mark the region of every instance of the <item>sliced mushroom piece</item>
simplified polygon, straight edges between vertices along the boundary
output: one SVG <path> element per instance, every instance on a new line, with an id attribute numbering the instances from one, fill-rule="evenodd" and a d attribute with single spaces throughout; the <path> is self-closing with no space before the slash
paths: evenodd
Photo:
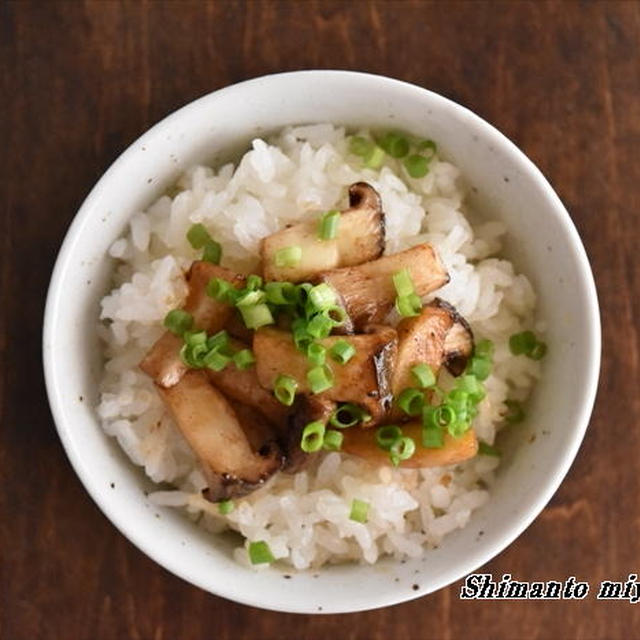
<path id="1" fill-rule="evenodd" d="M 282 431 L 286 422 L 289 409 L 280 403 L 274 396 L 272 392 L 260 385 L 257 374 L 255 365 L 245 369 L 238 369 L 235 365 L 231 364 L 220 371 L 206 370 L 207 375 L 212 383 L 229 398 L 258 411 L 272 424 Z M 230 346 L 235 352 L 248 347 L 246 345 L 235 340 L 230 340 Z"/>
<path id="2" fill-rule="evenodd" d="M 319 421 L 326 425 L 337 406 L 334 402 L 318 396 L 302 395 L 297 398 L 289 415 L 286 433 L 283 438 L 283 446 L 285 457 L 285 463 L 283 469 L 286 473 L 296 473 L 304 469 L 308 464 L 313 454 L 306 453 L 301 448 L 301 441 L 304 429 L 311 422 Z"/>
<path id="3" fill-rule="evenodd" d="M 358 266 L 331 270 L 318 274 L 315 280 L 328 283 L 340 296 L 357 332 L 368 324 L 381 322 L 394 305 L 396 294 L 392 276 L 402 269 L 407 269 L 410 273 L 416 294 L 422 297 L 446 284 L 449 280 L 449 276 L 434 248 L 430 244 L 424 243 L 399 253 L 383 257 Z"/>
<path id="4" fill-rule="evenodd" d="M 475 456 L 478 450 L 478 442 L 474 431 L 470 429 L 459 438 L 454 438 L 445 432 L 443 446 L 439 448 L 427 448 L 422 446 L 421 441 L 422 425 L 420 421 L 412 421 L 402 425 L 403 434 L 414 439 L 416 450 L 412 457 L 399 463 L 402 468 L 421 468 L 457 464 Z M 357 428 L 345 429 L 342 447 L 342 451 L 360 457 L 377 466 L 392 466 L 389 453 L 378 446 L 375 436 L 375 431 Z"/>
<path id="5" fill-rule="evenodd" d="M 221 393 L 211 384 L 202 371 L 189 371 L 183 375 L 178 383 L 167 389 L 158 387 L 162 397 L 185 438 L 200 461 L 209 486 L 206 497 L 213 502 L 246 495 L 260 486 L 281 467 L 282 456 L 275 442 L 266 442 L 254 451 L 241 425 L 239 417 Z"/>
<path id="6" fill-rule="evenodd" d="M 474 348 L 474 338 L 472 330 L 468 323 L 457 311 L 454 307 L 443 301 L 438 299 L 437 302 L 443 308 L 447 309 L 453 319 L 452 325 L 446 336 L 444 344 L 444 364 L 451 374 L 455 376 L 461 375 L 466 368 L 468 360 L 472 356 Z"/>
<path id="7" fill-rule="evenodd" d="M 237 288 L 244 286 L 244 277 L 212 263 L 203 261 L 194 261 L 187 275 L 188 293 L 184 307 L 194 318 L 194 327 L 205 330 L 209 333 L 215 333 L 223 328 L 236 311 L 232 306 L 214 299 L 207 295 L 206 290 L 207 283 L 213 278 L 225 279 Z M 176 384 L 189 368 L 181 359 L 179 353 L 183 343 L 181 339 L 167 331 L 154 344 L 139 365 L 142 370 L 155 380 L 157 385 L 167 388 Z"/>
<path id="8" fill-rule="evenodd" d="M 318 341 L 328 352 L 338 340 L 346 339 L 356 350 L 355 355 L 344 365 L 338 364 L 327 355 L 326 364 L 332 371 L 334 378 L 333 387 L 317 395 L 336 402 L 349 402 L 362 406 L 374 418 L 367 425 L 373 426 L 384 414 L 391 404 L 391 388 L 390 381 L 397 350 L 397 335 L 394 329 L 386 327 L 373 333 L 355 335 L 345 338 L 333 336 Z M 256 359 L 256 370 L 259 382 L 264 387 L 272 389 L 279 375 L 284 374 L 292 377 L 298 382 L 297 393 L 311 393 L 306 374 L 312 366 L 306 356 L 296 348 L 290 333 L 271 328 L 260 328 L 254 335 L 253 349 Z"/>
<path id="9" fill-rule="evenodd" d="M 384 216 L 379 195 L 368 183 L 360 182 L 352 185 L 349 189 L 349 209 L 342 212 L 336 237 L 328 240 L 320 239 L 318 233 L 318 220 L 304 222 L 282 230 L 265 238 L 262 243 L 261 254 L 265 279 L 269 281 L 280 281 L 299 282 L 307 280 L 317 272 L 342 266 L 351 266 L 377 258 L 384 250 L 385 233 Z M 294 266 L 286 267 L 277 267 L 275 259 L 277 251 L 294 246 L 302 250 L 301 260 Z"/>

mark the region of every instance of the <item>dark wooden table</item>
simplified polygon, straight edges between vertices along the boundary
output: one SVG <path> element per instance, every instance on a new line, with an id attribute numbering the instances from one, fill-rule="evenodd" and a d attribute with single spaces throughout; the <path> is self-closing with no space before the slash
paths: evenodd
<path id="1" fill-rule="evenodd" d="M 367 2 L 353 1 L 197 2 L 12 2 L 0 1 L 0 225 L 0 406 L 2 437 L 0 448 L 0 637 L 4 640 L 47 638 L 73 639 L 320 638 L 402 639 L 407 638 L 640 638 L 640 604 L 598 601 L 592 596 L 580 602 L 460 602 L 460 584 L 402 606 L 347 616 L 310 617 L 260 611 L 216 598 L 173 577 L 134 548 L 96 509 L 69 466 L 52 423 L 42 382 L 40 336 L 45 292 L 57 249 L 79 204 L 98 177 L 131 141 L 168 112 L 207 92 L 250 77 L 278 71 L 311 68 L 348 68 L 389 75 L 435 90 L 470 107 L 509 136 L 539 165 L 563 198 L 583 238 L 595 272 L 603 315 L 604 353 L 599 396 L 585 443 L 561 489 L 529 530 L 485 568 L 499 578 L 504 572 L 522 580 L 563 580 L 571 574 L 596 586 L 604 578 L 623 579 L 640 569 L 640 320 L 640 5 L 636 2 Z"/>

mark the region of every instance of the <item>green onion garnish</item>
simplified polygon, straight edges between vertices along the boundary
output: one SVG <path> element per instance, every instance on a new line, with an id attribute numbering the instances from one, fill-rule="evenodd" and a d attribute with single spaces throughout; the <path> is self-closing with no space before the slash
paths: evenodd
<path id="1" fill-rule="evenodd" d="M 391 461 L 394 466 L 398 466 L 401 461 L 411 458 L 414 454 L 416 449 L 414 440 L 406 435 L 397 439 L 390 448 L 389 453 Z"/>
<path id="2" fill-rule="evenodd" d="M 500 457 L 501 455 L 500 451 L 494 447 L 483 441 L 479 441 L 478 446 L 478 454 L 496 457 Z"/>
<path id="3" fill-rule="evenodd" d="M 384 162 L 385 157 L 385 153 L 383 149 L 376 145 L 373 145 L 370 150 L 367 154 L 363 156 L 364 166 L 373 169 L 377 169 L 381 167 Z"/>
<path id="4" fill-rule="evenodd" d="M 308 300 L 315 310 L 320 311 L 333 307 L 336 301 L 336 295 L 333 289 L 326 283 L 322 283 L 311 288 L 308 292 Z"/>
<path id="5" fill-rule="evenodd" d="M 234 363 L 237 368 L 241 370 L 245 370 L 252 366 L 256 362 L 255 357 L 253 353 L 250 349 L 244 349 L 235 353 L 232 358 Z"/>
<path id="6" fill-rule="evenodd" d="M 250 274 L 246 280 L 246 289 L 250 291 L 261 289 L 263 284 L 263 280 L 261 276 L 254 274 Z"/>
<path id="7" fill-rule="evenodd" d="M 313 288 L 313 285 L 309 283 L 302 283 L 296 286 L 296 299 L 298 306 L 305 307 L 308 300 L 308 295 L 309 291 Z"/>
<path id="8" fill-rule="evenodd" d="M 494 351 L 494 346 L 493 342 L 487 339 L 484 339 L 477 342 L 474 349 L 474 356 L 487 358 L 491 359 L 493 355 Z"/>
<path id="9" fill-rule="evenodd" d="M 323 441 L 323 448 L 327 450 L 332 450 L 336 451 L 341 449 L 342 443 L 344 438 L 343 434 L 338 431 L 334 430 L 326 430 Z"/>
<path id="10" fill-rule="evenodd" d="M 411 317 L 419 315 L 422 305 L 419 297 L 415 294 L 410 294 L 409 296 L 397 297 L 395 303 L 395 307 L 398 313 L 403 317 Z"/>
<path id="11" fill-rule="evenodd" d="M 220 278 L 212 278 L 208 283 L 206 287 L 206 292 L 208 296 L 220 302 L 225 302 L 231 304 L 235 303 L 236 290 L 230 282 Z"/>
<path id="12" fill-rule="evenodd" d="M 231 362 L 231 357 L 224 355 L 217 349 L 211 349 L 202 359 L 202 364 L 206 367 L 215 371 L 221 371 Z"/>
<path id="13" fill-rule="evenodd" d="M 346 340 L 342 339 L 338 339 L 330 349 L 330 355 L 333 360 L 343 365 L 347 363 L 355 354 L 356 350 L 354 346 Z"/>
<path id="14" fill-rule="evenodd" d="M 275 559 L 268 545 L 265 541 L 258 541 L 249 543 L 248 553 L 251 564 L 261 564 L 272 563 Z"/>
<path id="15" fill-rule="evenodd" d="M 369 503 L 358 499 L 353 499 L 350 513 L 349 518 L 354 521 L 361 523 L 365 523 L 367 522 L 369 507 L 370 507 Z"/>
<path id="16" fill-rule="evenodd" d="M 435 421 L 439 426 L 443 427 L 447 427 L 452 424 L 456 422 L 456 412 L 450 405 L 446 404 L 442 404 L 435 408 L 434 417 Z"/>
<path id="17" fill-rule="evenodd" d="M 188 241 L 192 247 L 197 250 L 204 248 L 207 242 L 213 240 L 204 225 L 197 223 L 198 224 L 193 224 L 187 232 L 186 236 Z"/>
<path id="18" fill-rule="evenodd" d="M 412 154 L 406 158 L 403 162 L 408 174 L 413 178 L 417 179 L 425 177 L 429 171 L 429 160 L 421 154 Z"/>
<path id="19" fill-rule="evenodd" d="M 311 389 L 312 393 L 317 394 L 327 390 L 333 386 L 334 377 L 332 371 L 327 364 L 314 367 L 307 372 L 307 380 Z"/>
<path id="20" fill-rule="evenodd" d="M 395 158 L 401 158 L 407 155 L 409 151 L 409 142 L 404 136 L 395 133 L 389 132 L 382 137 L 378 142 L 379 146 L 389 155 Z"/>
<path id="21" fill-rule="evenodd" d="M 414 287 L 410 273 L 408 269 L 404 268 L 393 274 L 392 279 L 398 297 L 407 297 L 414 293 Z"/>
<path id="22" fill-rule="evenodd" d="M 513 400 L 506 400 L 505 404 L 509 411 L 505 414 L 504 418 L 506 422 L 513 424 L 521 422 L 525 417 L 525 413 L 522 406 L 520 402 Z"/>
<path id="23" fill-rule="evenodd" d="M 207 349 L 206 345 L 207 341 L 207 336 L 206 331 L 203 330 L 199 331 L 184 331 L 183 338 L 186 344 L 192 347 L 199 345 L 204 345 Z"/>
<path id="24" fill-rule="evenodd" d="M 412 367 L 410 371 L 412 375 L 420 387 L 424 389 L 434 386 L 436 383 L 436 377 L 432 369 L 425 363 L 420 363 Z"/>
<path id="25" fill-rule="evenodd" d="M 291 406 L 294 402 L 296 390 L 298 386 L 297 381 L 290 376 L 281 374 L 276 379 L 274 385 L 274 395 L 279 401 L 281 403 L 286 406 Z"/>
<path id="26" fill-rule="evenodd" d="M 375 435 L 378 446 L 382 449 L 388 451 L 397 440 L 402 437 L 402 432 L 399 426 L 393 425 L 385 425 L 377 429 Z"/>
<path id="27" fill-rule="evenodd" d="M 422 443 L 425 448 L 441 448 L 444 444 L 443 430 L 438 427 L 429 425 L 430 426 L 423 426 L 421 434 L 422 436 Z"/>
<path id="28" fill-rule="evenodd" d="M 266 297 L 264 291 L 260 290 L 250 290 L 246 289 L 237 297 L 235 303 L 238 308 L 254 306 L 263 302 L 264 302 Z"/>
<path id="29" fill-rule="evenodd" d="M 326 358 L 326 348 L 318 343 L 312 342 L 307 348 L 307 359 L 315 365 L 324 365 Z"/>
<path id="30" fill-rule="evenodd" d="M 492 366 L 491 361 L 488 357 L 480 356 L 473 356 L 471 359 L 467 367 L 467 372 L 472 375 L 473 375 L 479 380 L 483 381 L 489 376 Z"/>
<path id="31" fill-rule="evenodd" d="M 531 331 L 525 331 L 523 332 L 511 335 L 509 339 L 509 346 L 513 355 L 521 355 L 530 353 L 537 343 L 536 335 Z"/>
<path id="32" fill-rule="evenodd" d="M 222 254 L 222 249 L 221 244 L 213 240 L 209 240 L 204 246 L 203 254 L 202 258 L 204 261 L 219 265 L 221 260 Z"/>
<path id="33" fill-rule="evenodd" d="M 288 282 L 270 282 L 265 285 L 264 289 L 267 301 L 273 304 L 280 305 L 292 305 L 296 303 L 297 299 L 297 289 L 295 284 Z"/>
<path id="34" fill-rule="evenodd" d="M 292 326 L 292 336 L 297 349 L 306 353 L 309 345 L 313 342 L 313 338 L 308 334 L 306 323 L 303 319 L 300 318 L 295 320 Z"/>
<path id="35" fill-rule="evenodd" d="M 342 326 L 348 318 L 348 314 L 344 308 L 338 305 L 333 305 L 321 311 L 321 315 L 327 318 L 331 322 L 333 327 Z"/>
<path id="36" fill-rule="evenodd" d="M 226 330 L 222 330 L 211 336 L 207 337 L 206 343 L 209 350 L 218 349 L 222 350 L 229 345 L 229 336 Z"/>
<path id="37" fill-rule="evenodd" d="M 331 332 L 334 325 L 331 319 L 322 314 L 318 314 L 313 316 L 306 326 L 307 333 L 313 338 L 318 339 L 326 338 Z"/>
<path id="38" fill-rule="evenodd" d="M 547 344 L 538 341 L 537 343 L 531 350 L 527 355 L 530 358 L 534 360 L 538 360 L 542 359 L 545 355 L 547 351 Z"/>
<path id="39" fill-rule="evenodd" d="M 227 515 L 233 511 L 235 507 L 233 500 L 224 500 L 218 503 L 218 510 L 221 515 Z"/>
<path id="40" fill-rule="evenodd" d="M 424 404 L 424 395 L 420 390 L 412 388 L 405 388 L 399 395 L 396 400 L 397 405 L 408 415 L 413 416 L 421 415 Z"/>
<path id="41" fill-rule="evenodd" d="M 193 324 L 193 316 L 189 313 L 180 309 L 175 309 L 169 312 L 168 312 L 164 319 L 164 326 L 175 335 L 181 336 L 192 328 Z"/>
<path id="42" fill-rule="evenodd" d="M 319 223 L 318 235 L 321 240 L 330 240 L 335 238 L 337 234 L 340 220 L 340 212 L 336 210 L 331 210 L 322 216 Z"/>
<path id="43" fill-rule="evenodd" d="M 257 329 L 262 326 L 273 324 L 274 320 L 269 308 L 265 303 L 257 304 L 256 305 L 239 307 L 245 326 L 250 329 Z"/>
<path id="44" fill-rule="evenodd" d="M 290 246 L 278 250 L 275 255 L 275 265 L 280 268 L 295 267 L 300 261 L 302 257 L 302 248 L 298 246 Z"/>
<path id="45" fill-rule="evenodd" d="M 360 423 L 368 422 L 372 417 L 360 407 L 354 404 L 346 403 L 340 406 L 334 411 L 329 420 L 329 423 L 333 426 L 340 429 L 348 428 Z"/>
<path id="46" fill-rule="evenodd" d="M 352 154 L 360 156 L 364 158 L 365 157 L 370 154 L 372 150 L 375 146 L 373 142 L 366 138 L 359 136 L 354 136 L 350 138 L 349 145 L 349 149 Z"/>
<path id="47" fill-rule="evenodd" d="M 325 432 L 325 425 L 320 421 L 314 421 L 305 426 L 302 434 L 300 446 L 303 451 L 307 453 L 312 453 L 321 449 L 323 444 Z"/>
<path id="48" fill-rule="evenodd" d="M 487 395 L 483 386 L 479 381 L 479 379 L 476 375 L 470 374 L 464 374 L 457 379 L 457 390 L 465 394 L 475 403 L 480 402 Z"/>
<path id="49" fill-rule="evenodd" d="M 417 151 L 421 152 L 425 154 L 429 160 L 436 154 L 437 150 L 437 144 L 432 140 L 428 139 L 417 142 L 416 147 Z"/>

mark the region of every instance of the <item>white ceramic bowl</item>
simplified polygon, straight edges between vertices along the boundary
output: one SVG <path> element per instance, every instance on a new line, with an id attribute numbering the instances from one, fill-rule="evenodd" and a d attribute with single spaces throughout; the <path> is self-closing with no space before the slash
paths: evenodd
<path id="1" fill-rule="evenodd" d="M 43 345 L 47 390 L 58 431 L 71 462 L 90 495 L 108 517 L 135 545 L 171 572 L 215 594 L 257 607 L 294 612 L 349 612 L 391 605 L 435 591 L 481 566 L 511 543 L 541 511 L 565 476 L 583 438 L 595 396 L 600 360 L 600 330 L 597 298 L 591 271 L 580 239 L 562 203 L 538 169 L 502 134 L 465 108 L 424 89 L 387 78 L 349 72 L 313 71 L 275 75 L 252 80 L 212 93 L 180 109 L 149 130 L 118 158 L 90 193 L 71 225 L 55 266 L 47 301 Z M 510 232 L 507 254 L 531 279 L 539 295 L 539 315 L 548 322 L 549 353 L 544 362 L 544 377 L 536 388 L 526 425 L 516 431 L 489 503 L 473 515 L 469 526 L 448 536 L 441 547 L 428 553 L 425 559 L 401 564 L 387 559 L 374 566 L 347 565 L 300 573 L 287 580 L 277 567 L 257 573 L 238 566 L 231 557 L 231 540 L 204 533 L 177 511 L 157 509 L 146 500 L 143 490 L 151 487 L 141 470 L 128 461 L 114 440 L 104 436 L 95 413 L 102 362 L 95 329 L 101 298 L 108 289 L 113 263 L 106 255 L 110 245 L 124 230 L 130 214 L 150 204 L 186 167 L 201 162 L 215 163 L 247 144 L 250 139 L 292 124 L 328 121 L 354 127 L 397 128 L 436 139 L 445 156 L 459 166 L 476 191 L 473 204 L 489 217 L 504 220 Z M 531 431 L 539 434 L 549 432 L 528 443 Z"/>

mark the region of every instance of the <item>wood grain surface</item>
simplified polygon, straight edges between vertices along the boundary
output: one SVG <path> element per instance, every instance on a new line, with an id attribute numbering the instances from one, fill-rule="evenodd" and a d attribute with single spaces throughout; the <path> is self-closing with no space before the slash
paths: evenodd
<path id="1" fill-rule="evenodd" d="M 362 614 L 316 617 L 259 611 L 217 598 L 187 584 L 158 567 L 121 536 L 88 497 L 66 459 L 50 416 L 42 380 L 40 338 L 45 292 L 56 253 L 74 213 L 95 181 L 130 142 L 167 113 L 204 93 L 250 77 L 278 71 L 311 68 L 346 68 L 384 74 L 425 86 L 466 105 L 503 131 L 540 166 L 567 206 L 584 241 L 595 272 L 603 317 L 604 353 L 599 395 L 586 440 L 564 484 L 536 522 L 485 569 L 498 577 L 507 572 L 521 580 L 563 580 L 571 574 L 594 585 L 606 578 L 625 580 L 630 572 L 640 573 L 640 321 L 640 4 L 636 2 L 436 2 L 402 1 L 144 2 L 0 1 L 0 418 L 0 639 L 5 640 L 48 638 L 70 639 L 333 638 L 396 640 L 426 638 L 640 638 L 640 605 L 588 599 L 574 602 L 461 602 L 458 584 L 407 604 Z"/>

